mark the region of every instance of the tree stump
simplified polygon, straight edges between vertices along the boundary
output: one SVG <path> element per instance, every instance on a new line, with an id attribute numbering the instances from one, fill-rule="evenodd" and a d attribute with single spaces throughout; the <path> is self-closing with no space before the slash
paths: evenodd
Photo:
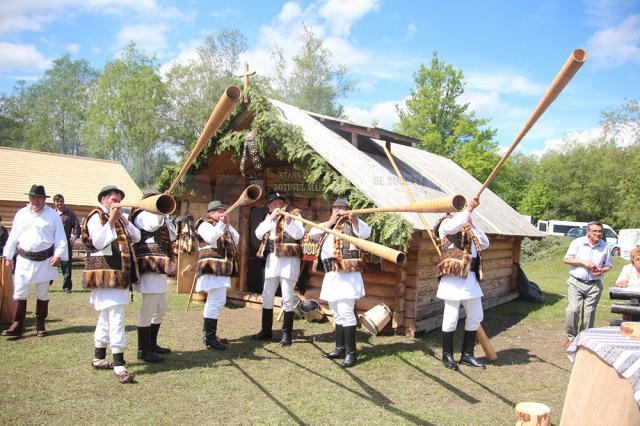
<path id="1" fill-rule="evenodd" d="M 516 405 L 515 410 L 519 420 L 516 422 L 516 426 L 551 426 L 551 409 L 546 405 L 541 403 L 531 402 L 522 402 Z"/>

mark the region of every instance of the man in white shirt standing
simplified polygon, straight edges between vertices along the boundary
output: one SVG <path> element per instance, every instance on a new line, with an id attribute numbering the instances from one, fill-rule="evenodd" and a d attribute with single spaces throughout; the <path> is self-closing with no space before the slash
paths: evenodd
<path id="1" fill-rule="evenodd" d="M 217 336 L 218 321 L 221 310 L 225 306 L 227 288 L 231 287 L 230 278 L 236 271 L 236 248 L 239 241 L 239 234 L 229 223 L 229 218 L 225 215 L 226 207 L 218 200 L 209 202 L 206 216 L 197 220 L 194 226 L 196 230 L 199 250 L 196 271 L 197 282 L 195 290 L 207 292 L 207 298 L 204 309 L 203 341 L 208 349 L 225 350 L 226 340 Z"/>
<path id="2" fill-rule="evenodd" d="M 12 260 L 17 251 L 14 280 L 13 322 L 10 327 L 3 331 L 2 335 L 18 338 L 22 337 L 23 330 L 30 285 L 34 285 L 37 297 L 36 312 L 36 336 L 41 337 L 46 335 L 45 320 L 48 314 L 49 292 L 49 282 L 57 277 L 57 267 L 61 261 L 67 261 L 68 257 L 66 236 L 61 219 L 56 212 L 45 204 L 47 196 L 43 185 L 33 185 L 29 192 L 24 195 L 29 195 L 29 204 L 17 212 L 13 221 L 13 225 L 3 252 L 4 257 Z"/>
<path id="3" fill-rule="evenodd" d="M 345 368 L 353 367 L 357 362 L 356 341 L 356 331 L 357 321 L 354 310 L 356 300 L 365 296 L 365 289 L 361 273 L 363 269 L 363 263 L 360 250 L 355 246 L 318 228 L 313 228 L 308 235 L 311 240 L 320 240 L 319 251 L 317 258 L 317 269 L 325 273 L 322 284 L 320 299 L 327 301 L 334 317 L 336 344 L 334 351 L 324 354 L 324 358 L 333 359 L 345 358 L 340 367 Z M 369 238 L 371 234 L 371 229 L 365 222 L 353 215 L 348 215 L 349 205 L 345 198 L 339 198 L 332 204 L 332 213 L 330 219 L 320 225 L 348 235 L 363 239 Z"/>
<path id="4" fill-rule="evenodd" d="M 273 191 L 266 194 L 266 200 L 269 213 L 256 229 L 255 234 L 262 242 L 256 256 L 262 258 L 266 257 L 265 277 L 262 295 L 262 324 L 261 331 L 252 337 L 257 340 L 270 340 L 272 336 L 273 306 L 276 291 L 279 285 L 281 290 L 284 315 L 280 345 L 284 347 L 292 345 L 293 315 L 293 296 L 294 288 L 299 276 L 302 251 L 300 240 L 304 235 L 304 228 L 301 222 L 279 214 L 286 209 L 285 199 L 280 193 Z"/>
<path id="5" fill-rule="evenodd" d="M 442 327 L 443 363 L 445 367 L 454 370 L 458 370 L 458 366 L 453 357 L 453 337 L 457 326 L 460 304 L 464 306 L 466 314 L 465 329 L 461 353 L 460 363 L 469 366 L 479 368 L 485 368 L 484 364 L 475 358 L 473 353 L 475 345 L 477 332 L 483 318 L 483 309 L 481 299 L 483 295 L 479 282 L 483 280 L 481 252 L 489 247 L 489 241 L 485 233 L 473 224 L 472 213 L 479 204 L 479 198 L 475 197 L 468 201 L 466 209 L 451 216 L 446 216 L 433 228 L 437 235 L 442 255 L 442 259 L 438 266 L 439 287 L 436 296 L 444 301 L 444 307 Z"/>
<path id="6" fill-rule="evenodd" d="M 175 228 L 166 215 L 157 214 L 136 208 L 132 212 L 128 219 L 140 230 L 141 236 L 140 242 L 133 244 L 140 275 L 140 281 L 138 285 L 134 285 L 134 289 L 142 294 L 142 304 L 138 321 L 138 351 L 137 358 L 150 363 L 163 361 L 163 358 L 157 355 L 170 353 L 171 349 L 162 347 L 157 344 L 157 339 L 160 327 L 168 308 L 167 291 L 167 276 L 175 276 L 176 270 L 176 259 L 172 247 L 172 241 L 176 239 L 177 235 Z M 161 194 L 158 190 L 152 189 L 145 192 L 143 199 Z"/>
<path id="7" fill-rule="evenodd" d="M 563 260 L 565 264 L 569 265 L 568 294 L 568 300 L 569 304 L 566 310 L 565 325 L 567 337 L 564 347 L 568 347 L 578 332 L 588 328 L 593 328 L 596 308 L 601 295 L 603 274 L 611 269 L 613 262 L 612 257 L 606 243 L 603 239 L 603 224 L 595 220 L 587 225 L 587 235 L 574 239 L 571 243 Z M 579 314 L 584 304 L 582 322 L 579 324 Z"/>
<path id="8" fill-rule="evenodd" d="M 140 232 L 114 204 L 120 203 L 125 196 L 124 192 L 112 184 L 103 188 L 98 195 L 100 207 L 90 212 L 85 218 L 82 228 L 82 238 L 87 250 L 85 268 L 83 275 L 83 288 L 91 289 L 90 301 L 99 315 L 94 335 L 95 353 L 92 365 L 95 369 L 113 370 L 120 383 L 130 383 L 134 381 L 135 374 L 128 371 L 124 357 L 124 350 L 126 345 L 125 324 L 125 307 L 129 302 L 129 288 L 136 281 L 134 260 L 132 256 L 131 245 L 141 239 Z M 106 361 L 106 348 L 110 345 L 114 360 L 113 364 Z"/>

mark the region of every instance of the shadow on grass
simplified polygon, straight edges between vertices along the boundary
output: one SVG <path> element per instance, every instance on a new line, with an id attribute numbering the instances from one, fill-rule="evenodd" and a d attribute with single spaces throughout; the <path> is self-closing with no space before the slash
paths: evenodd
<path id="1" fill-rule="evenodd" d="M 509 348 L 511 349 L 502 350 L 497 353 L 498 359 L 489 364 L 497 366 L 528 364 L 532 362 L 540 362 L 554 367 L 570 374 L 571 370 L 544 359 L 534 354 L 529 354 L 529 349 L 521 348 Z"/>
<path id="2" fill-rule="evenodd" d="M 514 408 L 516 404 L 512 401 L 500 394 L 491 389 L 485 385 L 467 375 L 462 370 L 458 370 L 459 374 L 482 388 L 489 393 L 493 395 L 504 402 L 506 404 Z"/>
<path id="3" fill-rule="evenodd" d="M 306 371 L 361 398 L 395 414 L 411 424 L 430 425 L 433 424 L 405 411 L 393 406 L 393 402 L 383 394 L 368 384 L 349 370 L 345 369 L 343 371 L 353 379 L 367 393 L 363 393 L 345 386 L 345 385 L 311 369 L 307 366 L 301 364 L 271 350 L 265 349 L 269 353 Z M 313 342 L 308 341 L 321 352 L 323 351 Z M 337 362 L 333 361 L 334 365 Z M 326 360 L 327 363 L 331 361 Z"/>

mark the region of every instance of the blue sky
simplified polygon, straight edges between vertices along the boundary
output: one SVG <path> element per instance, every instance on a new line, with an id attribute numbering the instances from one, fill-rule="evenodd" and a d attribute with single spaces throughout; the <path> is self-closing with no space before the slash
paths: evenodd
<path id="1" fill-rule="evenodd" d="M 413 74 L 420 64 L 428 64 L 433 51 L 438 51 L 441 59 L 463 70 L 467 83 L 464 98 L 480 118 L 491 118 L 490 126 L 498 130 L 497 139 L 501 146 L 509 145 L 566 59 L 575 48 L 586 49 L 589 59 L 566 89 L 521 143 L 521 151 L 530 153 L 556 146 L 569 133 L 582 142 L 597 135 L 602 110 L 619 107 L 626 99 L 640 99 L 640 1 L 618 0 L 546 1 L 491 1 L 327 0 L 278 2 L 272 1 L 63 0 L 3 0 L 0 4 L 0 92 L 10 92 L 17 79 L 35 81 L 55 58 L 69 52 L 74 59 L 85 58 L 97 69 L 113 58 L 130 39 L 157 58 L 162 71 L 174 61 L 188 60 L 204 36 L 225 29 L 238 29 L 248 38 L 249 49 L 243 57 L 259 73 L 269 73 L 272 63 L 269 52 L 276 44 L 284 49 L 286 55 L 293 55 L 299 49 L 301 28 L 306 25 L 324 39 L 336 62 L 350 68 L 350 77 L 358 81 L 357 90 L 341 101 L 352 121 L 368 124 L 375 120 L 390 130 L 396 120 L 395 105 L 402 102 L 414 87 Z"/>

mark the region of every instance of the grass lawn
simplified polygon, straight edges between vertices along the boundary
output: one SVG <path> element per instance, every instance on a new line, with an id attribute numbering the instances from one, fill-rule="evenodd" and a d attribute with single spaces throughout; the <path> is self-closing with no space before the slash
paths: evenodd
<path id="1" fill-rule="evenodd" d="M 544 402 L 552 408 L 552 420 L 559 421 L 571 367 L 562 349 L 567 270 L 561 259 L 567 246 L 562 246 L 548 257 L 522 266 L 530 279 L 541 285 L 547 301 L 543 306 L 518 300 L 485 312 L 485 325 L 499 358 L 484 371 L 462 367 L 460 372 L 448 371 L 440 362 L 439 330 L 418 337 L 358 335 L 359 365 L 344 371 L 337 363 L 321 358 L 321 353 L 333 348 L 331 325 L 295 321 L 294 346 L 282 349 L 276 341 L 262 344 L 248 339 L 259 327 L 260 311 L 229 307 L 222 312 L 218 334 L 231 340 L 227 352 L 206 351 L 202 343 L 202 305 L 194 305 L 185 313 L 187 296 L 170 293 L 171 309 L 161 328 L 159 343 L 174 349 L 164 363 L 151 365 L 136 361 L 137 335 L 135 326 L 141 299 L 139 295 L 126 307 L 128 345 L 125 356 L 139 383 L 120 386 L 111 372 L 92 370 L 93 334 L 97 314 L 88 303 L 89 293 L 80 289 L 80 270 L 74 270 L 74 293 L 63 294 L 60 279 L 53 283 L 48 324 L 48 337 L 35 338 L 33 314 L 35 303 L 33 292 L 29 300 L 26 337 L 17 341 L 0 339 L 0 424 L 71 424 L 80 423 L 173 424 L 177 423 L 234 424 L 515 424 L 514 405 L 522 401 Z M 598 307 L 597 326 L 607 325 L 612 316 L 608 294 L 604 294 Z M 605 276 L 605 287 L 612 286 L 624 261 L 616 259 L 615 269 Z M 461 332 L 456 335 L 456 348 L 460 348 Z M 483 354 L 478 344 L 476 354 Z"/>

